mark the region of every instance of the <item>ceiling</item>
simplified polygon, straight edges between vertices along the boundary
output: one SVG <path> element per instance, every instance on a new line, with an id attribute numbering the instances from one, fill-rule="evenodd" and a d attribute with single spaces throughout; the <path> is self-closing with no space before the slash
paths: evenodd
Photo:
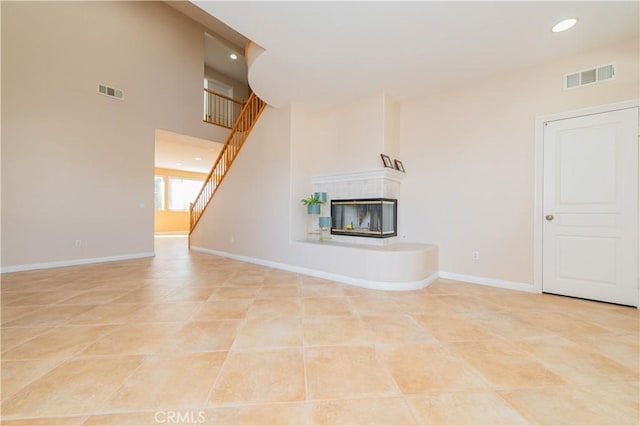
<path id="1" fill-rule="evenodd" d="M 172 1 L 165 1 L 166 4 L 192 19 L 202 25 L 220 38 L 226 41 L 231 47 L 242 51 L 247 41 L 245 37 L 208 13 L 197 7 L 191 2 L 187 0 L 174 0 Z"/>
<path id="2" fill-rule="evenodd" d="M 161 129 L 157 129 L 155 136 L 155 167 L 204 173 L 209 173 L 220 151 L 223 144 L 176 133 Z M 200 161 L 195 159 L 200 157 Z"/>
<path id="3" fill-rule="evenodd" d="M 246 61 L 244 57 L 244 48 L 247 42 L 247 38 L 203 10 L 195 6 L 192 2 L 184 0 L 177 1 L 165 1 L 166 4 L 177 10 L 205 27 L 208 33 L 205 36 L 205 65 L 241 83 L 248 84 L 247 79 L 247 70 Z M 236 60 L 231 60 L 229 55 L 234 52 L 238 57 Z"/>
<path id="4" fill-rule="evenodd" d="M 254 60 L 249 71 L 249 80 L 253 90 L 271 105 L 281 106 L 293 101 L 319 109 L 375 93 L 385 92 L 401 101 L 411 99 L 494 75 L 528 67 L 612 43 L 619 40 L 638 36 L 639 2 L 587 2 L 478 2 L 223 2 L 193 1 L 196 5 L 264 48 L 264 52 Z M 561 33 L 551 33 L 550 28 L 559 21 L 570 17 L 578 18 L 578 24 L 571 30 Z"/>
<path id="5" fill-rule="evenodd" d="M 205 65 L 235 80 L 248 85 L 248 72 L 246 60 L 244 56 L 244 50 L 232 47 L 221 39 L 205 33 Z M 233 53 L 237 55 L 237 59 L 234 60 L 229 57 Z"/>

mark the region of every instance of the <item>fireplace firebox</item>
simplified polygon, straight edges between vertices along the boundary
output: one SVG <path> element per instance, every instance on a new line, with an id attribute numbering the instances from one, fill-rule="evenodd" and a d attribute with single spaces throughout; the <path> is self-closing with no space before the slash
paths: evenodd
<path id="1" fill-rule="evenodd" d="M 366 237 L 381 238 L 385 238 L 397 236 L 397 199 L 376 198 L 370 199 L 331 200 L 331 213 L 332 221 L 331 234 L 338 235 Z"/>

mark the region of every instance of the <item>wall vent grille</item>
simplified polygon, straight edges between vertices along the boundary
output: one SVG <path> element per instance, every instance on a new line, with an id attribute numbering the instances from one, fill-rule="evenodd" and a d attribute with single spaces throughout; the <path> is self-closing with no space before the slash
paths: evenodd
<path id="1" fill-rule="evenodd" d="M 616 76 L 616 70 L 615 63 L 611 63 L 607 64 L 601 65 L 592 68 L 574 72 L 565 75 L 563 81 L 564 85 L 564 89 L 571 89 L 610 80 L 614 80 Z"/>
<path id="2" fill-rule="evenodd" d="M 122 100 L 124 99 L 124 94 L 122 90 L 120 89 L 115 88 L 102 84 L 98 84 L 98 93 L 107 96 L 115 98 Z"/>

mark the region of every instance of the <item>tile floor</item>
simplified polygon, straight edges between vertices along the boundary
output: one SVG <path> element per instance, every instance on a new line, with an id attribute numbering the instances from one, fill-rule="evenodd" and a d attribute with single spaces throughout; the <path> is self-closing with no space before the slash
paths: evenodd
<path id="1" fill-rule="evenodd" d="M 2 275 L 2 425 L 305 424 L 639 424 L 639 315 L 636 309 L 548 295 L 529 294 L 442 280 L 423 290 L 406 293 L 373 291 L 188 251 L 185 238 L 157 238 L 155 258 Z"/>

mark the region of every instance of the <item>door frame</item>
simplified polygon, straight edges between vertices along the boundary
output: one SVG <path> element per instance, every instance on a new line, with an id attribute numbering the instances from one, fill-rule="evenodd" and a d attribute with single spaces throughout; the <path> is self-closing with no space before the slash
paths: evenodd
<path id="1" fill-rule="evenodd" d="M 533 292 L 537 293 L 542 293 L 543 251 L 543 193 L 544 175 L 543 148 L 545 123 L 560 120 L 574 118 L 632 108 L 640 107 L 640 99 L 634 99 L 615 103 L 562 112 L 548 115 L 538 116 L 535 121 L 535 144 L 534 161 L 535 165 L 534 180 L 534 272 Z M 639 175 L 639 191 L 638 198 L 640 201 L 640 172 Z M 640 310 L 640 297 L 639 295 L 638 307 Z M 639 248 L 639 263 L 640 261 L 640 246 Z M 640 225 L 640 213 L 639 215 L 639 227 Z M 640 154 L 638 162 L 640 163 Z"/>

